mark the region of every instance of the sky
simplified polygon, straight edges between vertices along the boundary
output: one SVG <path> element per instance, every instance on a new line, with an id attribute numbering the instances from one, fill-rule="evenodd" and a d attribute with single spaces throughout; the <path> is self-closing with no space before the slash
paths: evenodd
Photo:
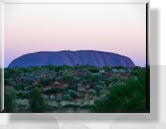
<path id="1" fill-rule="evenodd" d="M 6 4 L 5 7 L 4 30 L 5 28 L 4 36 L 5 34 L 4 49 L 4 59 L 5 67 L 7 67 L 11 61 L 22 55 L 39 51 L 49 51 L 72 50 L 97 50 L 111 52 L 116 53 L 127 56 L 132 59 L 134 63 L 138 66 L 146 66 L 146 4 Z"/>

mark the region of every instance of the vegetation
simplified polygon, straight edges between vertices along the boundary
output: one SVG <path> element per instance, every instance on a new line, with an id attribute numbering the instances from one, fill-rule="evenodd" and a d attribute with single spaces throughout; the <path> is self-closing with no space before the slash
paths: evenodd
<path id="1" fill-rule="evenodd" d="M 16 93 L 14 89 L 13 88 L 5 87 L 5 90 L 4 95 L 5 93 L 4 97 L 5 95 L 4 100 L 4 106 L 5 112 L 11 112 L 15 109 L 16 103 Z"/>
<path id="2" fill-rule="evenodd" d="M 33 88 L 30 94 L 30 107 L 33 112 L 43 112 L 45 108 L 44 98 L 43 100 L 41 92 L 39 88 L 35 87 L 36 88 Z"/>
<path id="3" fill-rule="evenodd" d="M 122 66 L 115 67 L 103 66 L 105 67 L 85 66 L 81 65 L 71 66 L 64 65 L 64 66 L 50 66 L 33 67 L 21 68 L 6 68 L 5 71 L 5 108 L 5 112 L 49 112 L 47 111 L 54 112 L 146 112 L 146 68 L 136 67 L 130 68 L 120 67 Z"/>
<path id="4" fill-rule="evenodd" d="M 145 77 L 146 79 L 146 74 L 144 70 L 140 70 L 137 72 L 138 76 L 136 76 L 140 79 L 137 79 L 137 80 L 132 77 L 128 79 L 125 83 L 121 84 L 114 84 L 111 88 L 109 92 L 103 100 L 100 100 L 96 101 L 94 106 L 92 109 L 93 112 L 144 112 L 146 109 L 146 82 Z"/>

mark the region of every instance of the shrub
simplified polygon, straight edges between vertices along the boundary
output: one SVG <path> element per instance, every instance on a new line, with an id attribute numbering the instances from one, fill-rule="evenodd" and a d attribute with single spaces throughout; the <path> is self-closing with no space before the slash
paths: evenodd
<path id="1" fill-rule="evenodd" d="M 19 72 L 18 68 L 13 69 L 15 68 L 7 68 L 6 70 L 5 68 L 4 74 L 4 78 L 11 78 L 19 75 Z"/>
<path id="2" fill-rule="evenodd" d="M 93 73 L 98 73 L 99 71 L 99 69 L 97 67 L 93 66 L 89 66 L 88 70 Z"/>
<path id="3" fill-rule="evenodd" d="M 46 94 L 57 94 L 55 93 L 59 92 L 60 89 L 55 87 L 50 89 L 49 89 L 43 92 Z"/>
<path id="4" fill-rule="evenodd" d="M 73 70 L 81 70 L 86 66 L 82 65 L 78 65 L 80 64 L 77 65 L 72 67 Z"/>
<path id="5" fill-rule="evenodd" d="M 71 84 L 75 84 L 78 83 L 79 79 L 69 74 L 63 76 L 63 81 Z"/>
<path id="6" fill-rule="evenodd" d="M 51 65 L 48 65 L 47 67 L 49 71 L 51 71 L 55 70 L 55 66 Z"/>
<path id="7" fill-rule="evenodd" d="M 24 93 L 17 93 L 17 98 L 25 99 L 28 98 L 28 95 Z"/>
<path id="8" fill-rule="evenodd" d="M 64 100 L 71 101 L 72 99 L 71 95 L 67 93 L 68 94 L 64 94 L 63 96 Z"/>
<path id="9" fill-rule="evenodd" d="M 69 95 L 70 93 L 70 96 L 74 98 L 78 97 L 78 95 L 76 91 L 74 90 L 69 89 L 68 92 Z"/>
<path id="10" fill-rule="evenodd" d="M 98 81 L 95 85 L 94 87 L 97 92 L 98 92 L 103 89 L 103 88 L 105 85 L 106 84 L 102 81 Z"/>
<path id="11" fill-rule="evenodd" d="M 56 101 L 59 102 L 60 102 L 64 99 L 62 99 L 62 94 L 58 94 L 56 97 Z"/>
<path id="12" fill-rule="evenodd" d="M 95 96 L 97 94 L 96 91 L 97 90 L 91 89 L 89 90 L 89 94 Z"/>
<path id="13" fill-rule="evenodd" d="M 52 80 L 51 78 L 44 78 L 46 79 L 42 79 L 40 82 L 41 85 L 48 86 L 51 84 Z"/>
<path id="14" fill-rule="evenodd" d="M 107 82 L 108 84 L 112 83 L 116 83 L 120 80 L 119 79 L 117 76 L 113 76 L 109 78 L 108 77 Z"/>
<path id="15" fill-rule="evenodd" d="M 28 77 L 21 82 L 27 85 L 31 85 L 33 82 L 33 78 L 29 77 Z"/>
<path id="16" fill-rule="evenodd" d="M 4 111 L 7 112 L 11 112 L 15 109 L 16 103 L 16 93 L 14 89 L 13 88 L 5 87 L 4 94 Z"/>
<path id="17" fill-rule="evenodd" d="M 95 85 L 94 88 L 97 89 L 95 90 L 99 92 L 103 87 L 102 85 Z"/>
<path id="18" fill-rule="evenodd" d="M 39 88 L 36 87 L 32 89 L 30 96 L 30 106 L 32 111 L 35 112 L 43 112 L 45 110 L 45 106 L 46 106 L 44 102 L 44 98 L 43 100 L 41 92 Z"/>
<path id="19" fill-rule="evenodd" d="M 144 70 L 137 72 L 139 80 L 134 80 L 133 78 L 129 78 L 124 84 L 116 84 L 110 88 L 110 92 L 108 93 L 104 99 L 96 101 L 95 104 L 95 105 L 92 110 L 92 112 L 146 112 L 146 75 Z"/>
<path id="20" fill-rule="evenodd" d="M 93 81 L 92 76 L 92 75 L 89 71 L 87 72 L 86 72 L 83 78 L 83 79 L 85 83 L 89 83 L 89 82 Z"/>
<path id="21" fill-rule="evenodd" d="M 29 86 L 25 84 L 20 83 L 22 84 L 17 84 L 14 86 L 16 90 L 23 90 L 27 87 Z"/>
<path id="22" fill-rule="evenodd" d="M 8 85 L 12 85 L 12 83 L 11 79 L 9 79 L 5 78 L 4 80 L 4 84 L 5 86 Z"/>
<path id="23" fill-rule="evenodd" d="M 97 82 L 101 80 L 102 78 L 102 77 L 99 73 L 98 75 L 94 75 L 92 76 L 92 80 L 93 82 Z"/>
<path id="24" fill-rule="evenodd" d="M 103 66 L 103 68 L 105 71 L 106 72 L 112 72 L 112 68 L 108 66 Z"/>
<path id="25" fill-rule="evenodd" d="M 56 66 L 55 69 L 56 72 L 64 71 L 70 69 L 70 66 L 66 65 L 62 65 L 64 66 Z"/>

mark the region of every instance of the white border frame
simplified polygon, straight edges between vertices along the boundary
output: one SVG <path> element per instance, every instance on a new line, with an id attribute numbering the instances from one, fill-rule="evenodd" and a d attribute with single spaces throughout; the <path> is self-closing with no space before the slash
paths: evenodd
<path id="1" fill-rule="evenodd" d="M 1 100 L 0 103 L 1 101 L 0 106 L 1 109 L 0 110 L 3 110 L 4 108 L 4 4 L 2 3 L 0 3 L 0 13 L 1 11 L 0 16 L 0 67 L 1 77 L 0 92 L 1 90 L 0 97 Z"/>
<path id="2" fill-rule="evenodd" d="M 36 3 L 41 4 L 41 3 L 45 4 L 50 3 L 50 4 L 55 3 L 53 4 L 58 3 L 80 3 L 78 4 L 86 3 L 90 4 L 91 3 L 98 3 L 102 4 L 100 3 L 108 4 L 106 3 L 117 4 L 144 4 L 149 2 L 149 0 L 0 0 L 1 3 L 6 4 L 21 4 L 25 3 L 23 4 L 30 3 L 28 4 L 32 3 L 34 4 Z"/>
<path id="3" fill-rule="evenodd" d="M 2 85 L 1 89 L 3 92 L 2 94 L 1 92 L 2 102 L 4 102 L 4 96 L 3 98 L 4 92 L 4 50 L 4 8 L 5 4 L 148 4 L 149 6 L 149 0 L 0 0 L 0 50 L 2 53 L 1 57 L 2 61 L 0 65 L 2 69 L 1 74 L 2 72 Z M 71 118 L 74 120 L 85 120 L 83 119 L 90 120 L 127 120 L 125 119 L 132 120 L 145 121 L 150 121 L 156 119 L 150 114 L 152 113 L 92 113 L 51 113 L 51 115 L 52 115 L 58 119 L 67 120 L 71 120 Z M 3 110 L 4 108 L 4 104 L 3 104 L 1 109 Z M 148 36 L 149 34 L 149 28 L 148 31 Z M 149 35 L 148 37 L 147 36 L 149 42 Z M 148 10 L 148 15 L 149 13 L 149 8 Z M 149 27 L 149 22 L 148 24 L 148 29 Z M 45 112 L 43 115 L 46 114 Z M 149 20 L 149 15 L 148 18 Z"/>

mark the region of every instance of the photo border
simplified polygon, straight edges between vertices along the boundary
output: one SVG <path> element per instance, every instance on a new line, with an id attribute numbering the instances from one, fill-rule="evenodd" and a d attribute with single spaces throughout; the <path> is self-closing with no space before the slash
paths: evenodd
<path id="1" fill-rule="evenodd" d="M 0 8 L 1 12 L 0 19 L 0 33 L 1 33 L 0 37 L 1 59 L 2 59 L 0 63 L 2 69 L 1 70 L 1 106 L 1 110 L 4 110 L 4 6 L 7 4 L 146 4 L 146 111 L 144 112 L 138 112 L 139 114 L 141 113 L 145 114 L 150 113 L 150 72 L 149 55 L 149 1 L 147 0 L 135 0 L 134 2 L 131 0 L 114 0 L 106 2 L 102 2 L 99 0 L 101 2 L 96 1 L 96 2 L 92 0 L 87 2 L 86 1 L 78 2 L 69 2 L 65 0 L 61 1 L 52 2 L 52 0 L 47 0 L 49 1 L 43 0 L 33 0 L 35 1 L 29 0 L 30 1 L 24 0 L 2 0 L 4 1 L 0 3 Z M 118 112 L 121 114 L 125 114 L 128 112 Z M 137 112 L 129 112 L 128 113 L 134 114 L 136 113 L 137 115 Z M 92 113 L 95 114 L 102 114 L 102 113 Z M 73 113 L 76 114 L 80 114 L 78 113 Z M 21 113 L 23 112 L 19 112 L 17 113 Z M 108 114 L 110 114 L 109 111 Z M 115 113 L 110 113 L 113 114 Z M 47 113 L 49 113 L 48 111 Z M 91 112 L 90 114 L 92 114 Z M 117 114 L 116 112 L 115 114 Z"/>

